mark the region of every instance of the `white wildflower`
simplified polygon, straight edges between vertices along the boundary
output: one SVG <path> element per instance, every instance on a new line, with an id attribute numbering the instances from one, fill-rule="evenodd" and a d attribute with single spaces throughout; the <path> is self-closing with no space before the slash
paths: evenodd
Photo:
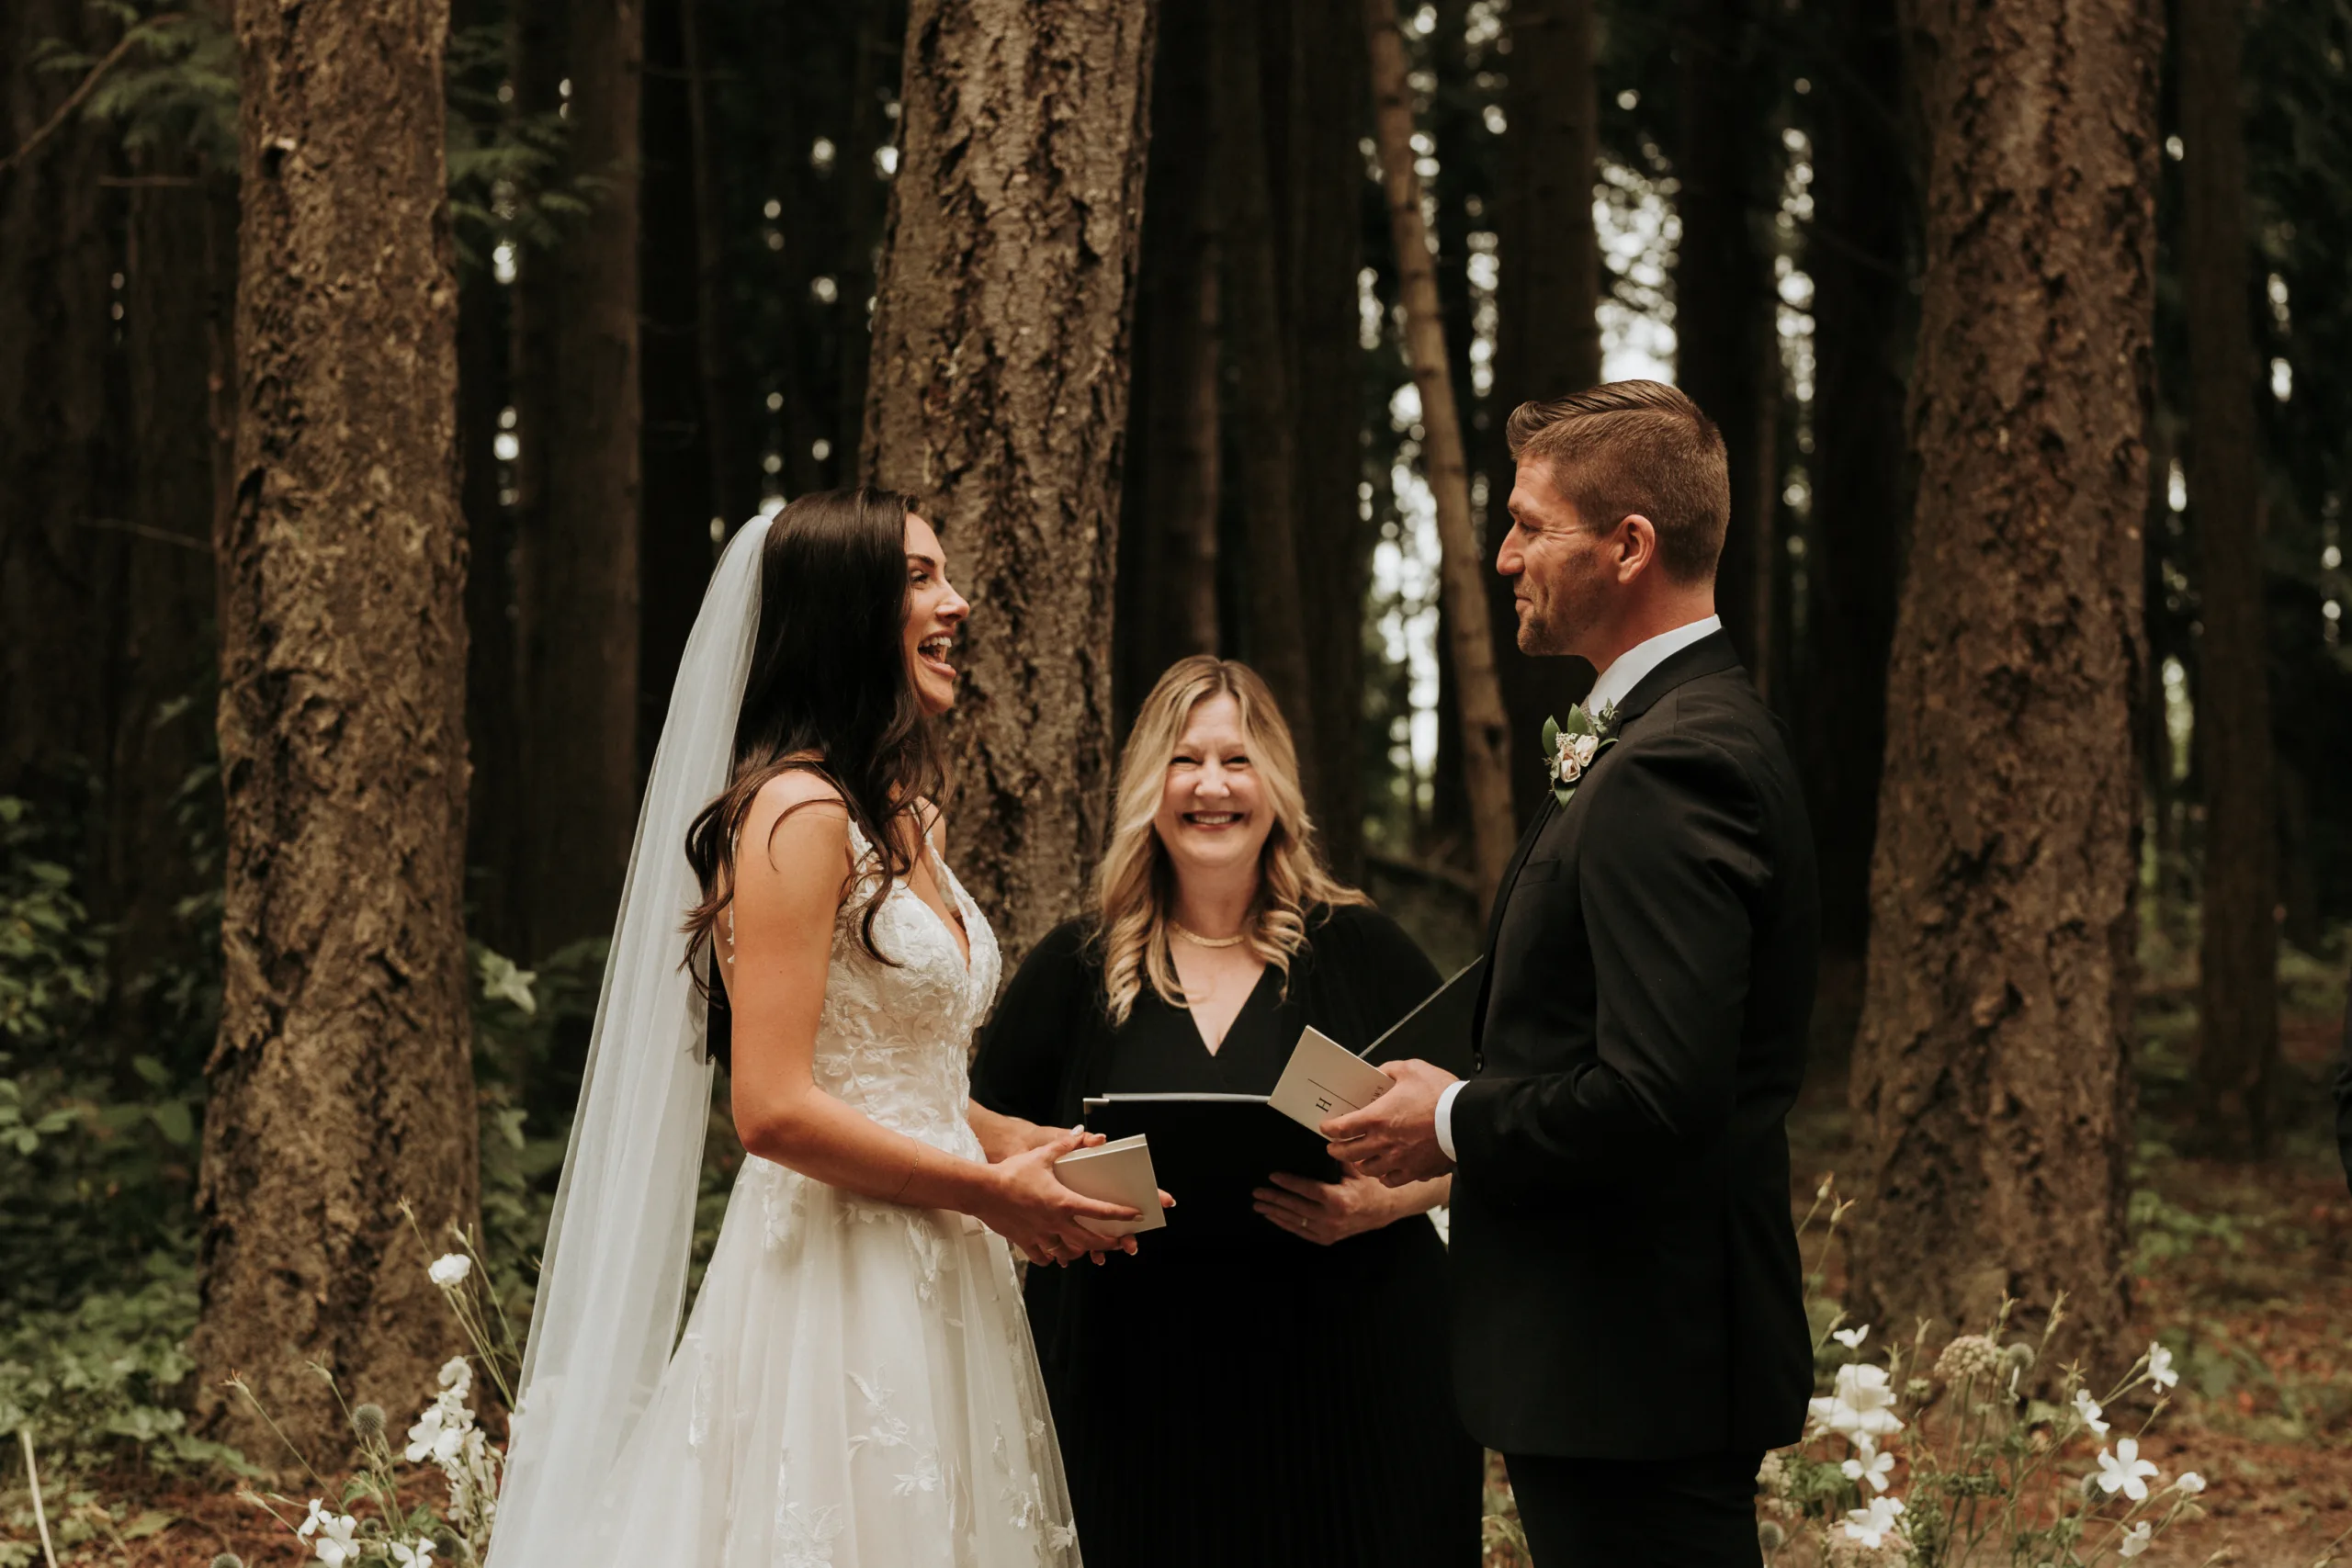
<path id="1" fill-rule="evenodd" d="M 454 1289 L 464 1282 L 471 1271 L 471 1258 L 461 1253 L 444 1254 L 430 1265 L 428 1271 L 432 1283 L 446 1290 Z"/>
<path id="2" fill-rule="evenodd" d="M 2138 1441 L 2131 1437 L 2117 1440 L 2112 1456 L 2103 1446 L 2098 1456 L 2098 1472 L 2096 1478 L 2100 1489 L 2111 1496 L 2120 1492 L 2134 1503 L 2145 1501 L 2149 1495 L 2146 1480 L 2159 1476 L 2158 1467 L 2138 1457 Z"/>
<path id="3" fill-rule="evenodd" d="M 1874 1451 L 1869 1441 L 1863 1440 L 1858 1455 L 1842 1461 L 1841 1471 L 1849 1480 L 1865 1483 L 1874 1492 L 1883 1493 L 1887 1489 L 1894 1461 L 1892 1453 Z"/>
<path id="4" fill-rule="evenodd" d="M 325 1519 L 335 1517 L 332 1511 L 325 1508 L 321 1499 L 314 1498 L 310 1501 L 307 1516 L 301 1524 L 295 1529 L 298 1538 L 307 1541 Z"/>
<path id="5" fill-rule="evenodd" d="M 1867 1324 L 1852 1329 L 1833 1330 L 1831 1337 L 1850 1350 L 1857 1350 L 1866 1338 L 1870 1330 Z"/>
<path id="6" fill-rule="evenodd" d="M 439 1387 L 447 1391 L 454 1399 L 462 1401 L 469 1396 L 472 1374 L 469 1363 L 464 1357 L 451 1359 L 441 1368 L 437 1377 Z"/>
<path id="7" fill-rule="evenodd" d="M 2161 1389 L 2168 1390 L 2178 1382 L 2178 1372 L 2174 1369 L 2172 1353 L 2159 1343 L 2152 1342 L 2147 1353 L 2148 1375 L 2152 1382 Z"/>
<path id="8" fill-rule="evenodd" d="M 2077 1389 L 2074 1397 L 2074 1407 L 2087 1429 L 2097 1436 L 2104 1437 L 2109 1429 L 2109 1423 L 2104 1420 L 2102 1408 L 2086 1389 Z"/>
<path id="9" fill-rule="evenodd" d="M 405 1458 L 412 1463 L 428 1460 L 446 1470 L 460 1453 L 472 1425 L 470 1412 L 446 1398 L 424 1409 L 416 1424 L 409 1429 Z"/>
<path id="10" fill-rule="evenodd" d="M 2152 1541 L 2153 1529 L 2150 1521 L 2143 1520 L 2133 1525 L 2122 1537 L 2118 1545 L 2119 1556 L 2127 1559 L 2135 1557 L 2147 1550 Z"/>
<path id="11" fill-rule="evenodd" d="M 2175 1489 L 2187 1495 L 2196 1495 L 2205 1491 L 2207 1483 L 2199 1472 L 2186 1471 L 2173 1483 Z"/>
<path id="12" fill-rule="evenodd" d="M 357 1521 L 352 1516 L 323 1512 L 317 1522 L 318 1534 L 313 1545 L 317 1560 L 326 1564 L 328 1568 L 342 1568 L 359 1560 L 360 1547 L 356 1539 Z"/>
<path id="13" fill-rule="evenodd" d="M 1838 1368 L 1832 1395 L 1812 1399 L 1808 1410 L 1817 1428 L 1852 1438 L 1867 1436 L 1874 1439 L 1900 1431 L 1904 1425 L 1892 1407 L 1895 1398 L 1886 1369 L 1853 1361 Z"/>
<path id="14" fill-rule="evenodd" d="M 1877 1496 L 1870 1499 L 1865 1508 L 1849 1511 L 1842 1528 L 1847 1537 L 1875 1551 L 1884 1546 L 1891 1537 L 1900 1541 L 1900 1517 L 1905 1507 L 1899 1499 L 1888 1496 Z"/>
<path id="15" fill-rule="evenodd" d="M 390 1560 L 401 1568 L 431 1568 L 431 1558 L 435 1547 L 431 1538 L 419 1538 L 413 1544 L 395 1542 L 390 1545 Z"/>

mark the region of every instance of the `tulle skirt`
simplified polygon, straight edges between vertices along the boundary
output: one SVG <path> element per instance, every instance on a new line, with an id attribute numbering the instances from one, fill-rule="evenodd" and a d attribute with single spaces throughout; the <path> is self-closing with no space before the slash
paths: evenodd
<path id="1" fill-rule="evenodd" d="M 717 1247 L 678 1348 L 608 1487 L 591 1561 L 618 1568 L 657 1563 L 683 1568 L 1071 1568 L 1080 1562 L 1055 1433 L 1007 1244 L 967 1216 L 864 1200 L 754 1157 L 739 1176 Z"/>

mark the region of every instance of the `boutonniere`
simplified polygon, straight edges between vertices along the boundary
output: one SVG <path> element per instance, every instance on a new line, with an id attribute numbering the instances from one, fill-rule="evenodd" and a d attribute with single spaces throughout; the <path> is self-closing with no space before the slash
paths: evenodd
<path id="1" fill-rule="evenodd" d="M 1601 752 L 1616 742 L 1617 712 L 1613 704 L 1604 705 L 1596 716 L 1580 705 L 1572 707 L 1565 722 L 1546 717 L 1541 740 L 1547 775 L 1559 806 L 1568 805 L 1582 779 Z"/>

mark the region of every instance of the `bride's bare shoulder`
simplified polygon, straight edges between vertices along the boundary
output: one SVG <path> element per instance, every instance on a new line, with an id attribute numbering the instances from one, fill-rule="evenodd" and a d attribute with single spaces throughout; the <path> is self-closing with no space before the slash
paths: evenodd
<path id="1" fill-rule="evenodd" d="M 768 863 L 782 869 L 788 862 L 816 860 L 825 863 L 847 860 L 850 814 L 837 786 L 813 769 L 789 768 L 763 784 L 744 820 L 741 842 L 765 844 Z"/>

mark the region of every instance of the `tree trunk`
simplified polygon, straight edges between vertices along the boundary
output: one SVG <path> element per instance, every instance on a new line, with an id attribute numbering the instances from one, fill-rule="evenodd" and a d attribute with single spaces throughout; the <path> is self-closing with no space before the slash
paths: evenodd
<path id="1" fill-rule="evenodd" d="M 132 472 L 129 521 L 141 531 L 129 541 L 113 682 L 114 743 L 104 772 L 107 854 L 94 915 L 117 928 L 108 947 L 118 1038 L 137 1049 L 150 1049 L 159 1020 L 132 1013 L 142 1001 L 130 983 L 167 956 L 188 957 L 194 936 L 175 908 L 199 886 L 170 807 L 178 789 L 212 750 L 209 726 L 215 652 L 212 557 L 218 472 L 227 462 L 212 423 L 212 344 L 234 287 L 234 210 L 196 157 L 175 150 L 141 162 L 144 176 L 165 182 L 130 189 L 122 333 Z"/>
<path id="2" fill-rule="evenodd" d="M 506 352 L 509 331 L 501 288 L 485 267 L 476 266 L 460 277 L 458 303 L 458 422 L 468 554 L 467 599 L 468 642 L 467 702 L 470 775 L 468 846 L 472 933 L 505 955 L 522 954 L 520 854 L 525 833 L 520 791 L 515 646 L 513 516 L 503 503 L 495 444 L 509 387 Z"/>
<path id="3" fill-rule="evenodd" d="M 643 36 L 648 79 L 641 96 L 638 144 L 643 170 L 638 219 L 640 427 L 639 566 L 639 627 L 636 756 L 649 761 L 659 739 L 668 699 L 714 561 L 713 527 L 723 533 L 743 518 L 721 506 L 711 454 L 714 423 L 702 344 L 698 168 L 691 104 L 693 85 L 684 51 L 684 23 L 691 0 L 643 0 Z"/>
<path id="4" fill-rule="evenodd" d="M 518 69 L 518 94 L 531 108 L 564 107 L 571 130 L 566 172 L 599 181 L 592 211 L 571 227 L 552 251 L 533 254 L 521 288 L 539 294 L 528 331 L 537 352 L 523 370 L 541 379 L 529 397 L 543 423 L 519 432 L 526 454 L 535 450 L 536 503 L 519 516 L 518 598 L 522 605 L 526 931 L 534 956 L 611 931 L 634 830 L 637 801 L 639 670 L 640 413 L 638 263 L 639 132 L 643 19 L 640 0 L 539 0 L 561 10 L 543 34 L 560 52 Z M 570 97 L 560 97 L 553 77 L 570 81 Z"/>
<path id="5" fill-rule="evenodd" d="M 1146 161 L 1153 7 L 1107 0 L 915 0 L 906 38 L 899 163 L 874 332 L 864 451 L 873 479 L 915 493 L 943 533 L 956 576 L 978 610 L 957 708 L 946 725 L 957 788 L 950 817 L 957 869 L 996 923 L 1012 961 L 1080 906 L 1099 843 L 1112 759 L 1111 624 L 1132 309 Z"/>
<path id="6" fill-rule="evenodd" d="M 713 117 L 711 21 L 703 0 L 678 0 L 678 22 L 690 133 L 695 263 L 696 346 L 699 375 L 700 426 L 715 514 L 729 531 L 749 517 L 758 502 L 751 467 L 745 456 L 732 348 L 734 343 L 727 288 L 727 213 Z"/>
<path id="7" fill-rule="evenodd" d="M 868 302 L 877 296 L 876 256 L 885 242 L 886 196 L 874 159 L 892 139 L 878 89 L 891 78 L 891 38 L 904 29 L 905 0 L 871 0 L 859 7 L 852 70 L 852 108 L 838 268 L 839 408 L 834 471 L 846 475 L 870 471 L 875 459 L 861 450 L 868 398 L 868 371 L 873 338 Z M 797 150 L 805 164 L 806 147 Z"/>
<path id="8" fill-rule="evenodd" d="M 1910 0 L 1927 130 L 1926 265 L 1909 421 L 1922 474 L 1894 636 L 1865 1008 L 1850 1091 L 1863 1149 L 1854 1303 L 1870 1322 L 1971 1328 L 1988 1322 L 2005 1292 L 2020 1303 L 2011 1330 L 2034 1333 L 2061 1290 L 2070 1296 L 2059 1360 L 2110 1345 L 2122 1327 L 2125 1167 L 2131 1144 L 2126 1046 L 2132 994 L 2132 830 L 2139 802 L 2131 728 L 2141 647 L 2141 530 L 2150 382 L 2161 10 L 2148 0 Z"/>
<path id="9" fill-rule="evenodd" d="M 111 592 L 132 539 L 122 531 L 121 455 L 110 449 L 108 380 L 117 251 L 101 180 L 110 171 L 109 135 L 79 118 L 66 123 L 0 180 L 0 621 L 9 634 L 0 640 L 0 794 L 48 795 L 81 767 L 102 768 L 113 739 L 104 688 L 119 608 Z M 0 18 L 0 146 L 14 153 L 50 120 L 78 80 L 34 69 L 35 48 L 51 38 L 102 54 L 120 31 L 74 0 L 27 0 Z M 55 808 L 81 807 L 78 793 L 60 793 Z"/>
<path id="10" fill-rule="evenodd" d="M 1244 654 L 1269 685 L 1297 741 L 1303 784 L 1311 806 L 1321 803 L 1323 757 L 1306 657 L 1299 561 L 1296 369 L 1290 357 L 1282 314 L 1281 257 L 1270 175 L 1270 118 L 1265 114 L 1260 8 L 1252 0 L 1212 0 L 1211 102 L 1225 206 L 1221 250 L 1226 265 L 1222 299 L 1239 430 L 1237 503 L 1247 538 Z"/>
<path id="11" fill-rule="evenodd" d="M 1733 507 L 1716 581 L 1717 610 L 1760 691 L 1769 688 L 1773 649 L 1771 620 L 1778 491 L 1776 425 L 1780 378 L 1775 281 L 1762 231 L 1778 206 L 1778 189 L 1767 175 L 1779 158 L 1758 151 L 1765 122 L 1755 0 L 1687 0 L 1678 38 L 1681 141 L 1675 156 L 1681 231 L 1675 273 L 1677 382 L 1721 429 L 1727 451 Z"/>
<path id="12" fill-rule="evenodd" d="M 1299 592 L 1319 793 L 1310 800 L 1329 862 L 1343 878 L 1362 876 L 1364 765 L 1362 757 L 1364 619 L 1374 531 L 1363 513 L 1363 367 L 1356 279 L 1362 258 L 1365 175 L 1360 140 L 1368 129 L 1367 75 L 1356 0 L 1298 0 L 1290 8 L 1285 189 L 1289 360 L 1294 371 Z"/>
<path id="13" fill-rule="evenodd" d="M 209 1427 L 258 1457 L 281 1451 L 259 1419 L 219 1386 L 238 1371 L 303 1452 L 328 1464 L 351 1446 L 335 1394 L 301 1364 L 313 1359 L 334 1374 L 344 1398 L 404 1408 L 426 1394 L 454 1332 L 424 1268 L 449 1224 L 475 1217 L 477 1158 L 462 898 L 465 796 L 463 543 L 455 423 L 457 288 L 443 153 L 442 87 L 447 0 L 391 0 L 368 8 L 296 9 L 246 0 L 240 5 L 243 245 L 238 306 L 240 407 L 234 501 L 217 542 L 223 641 L 220 722 L 226 820 L 223 1018 L 212 1061 L 198 1203 L 203 1228 L 203 1314 L 192 1346 Z M 420 1245 L 397 1210 L 410 1199 L 425 1231 Z"/>
<path id="14" fill-rule="evenodd" d="M 1505 134 L 1497 225 L 1499 268 L 1493 417 L 1498 423 L 1525 401 L 1560 397 L 1596 384 L 1601 377 L 1598 306 L 1600 267 L 1592 202 L 1599 152 L 1592 0 L 1514 0 L 1509 15 Z M 1510 728 L 1510 779 L 1516 817 L 1530 821 L 1547 793 L 1539 746 L 1542 724 L 1584 698 L 1593 675 L 1583 660 L 1520 654 L 1512 583 L 1493 569 L 1513 475 L 1500 461 L 1490 479 L 1482 577 L 1487 587 L 1499 680 Z"/>
<path id="15" fill-rule="evenodd" d="M 1439 312 L 1440 307 L 1410 139 L 1412 120 L 1404 52 L 1392 0 L 1362 0 L 1370 62 L 1377 142 L 1397 261 L 1408 350 L 1422 407 L 1424 468 L 1434 497 L 1442 554 L 1442 589 L 1460 705 L 1464 776 L 1481 907 L 1494 896 L 1516 840 L 1510 784 L 1508 725 L 1495 671 L 1493 637 L 1470 509 L 1464 452 Z"/>
<path id="16" fill-rule="evenodd" d="M 1204 11 L 1194 7 L 1171 16 L 1159 40 L 1152 88 L 1153 131 L 1148 159 L 1136 316 L 1136 352 L 1122 515 L 1119 572 L 1117 735 L 1124 738 L 1143 698 L 1168 665 L 1186 655 L 1216 652 L 1220 645 L 1216 594 L 1216 526 L 1219 500 L 1219 268 L 1212 182 L 1198 150 L 1209 142 L 1208 29 Z"/>
<path id="17" fill-rule="evenodd" d="M 2278 880 L 2259 504 L 2263 482 L 2256 418 L 2256 363 L 2252 333 L 2245 150 L 2240 106 L 2242 0 L 2180 0 L 2177 51 L 2185 200 L 2180 231 L 2190 380 L 2186 468 L 2198 547 L 2200 690 L 2195 735 L 2201 750 L 2205 804 L 2198 1062 L 2199 1119 L 2208 1136 L 2224 1145 L 2267 1153 L 2280 1049 L 2277 987 Z"/>
<path id="18" fill-rule="evenodd" d="M 1815 88 L 1814 219 L 1804 261 L 1815 283 L 1815 363 L 1804 699 L 1792 716 L 1800 722 L 1821 879 L 1823 975 L 1815 1030 L 1843 1057 L 1858 1020 L 1869 931 L 1871 867 L 1886 725 L 1886 672 L 1910 503 L 1903 430 L 1904 373 L 1911 328 L 1907 233 L 1913 203 L 1898 107 L 1903 59 L 1894 0 L 1838 0 L 1825 19 L 1835 62 Z"/>

